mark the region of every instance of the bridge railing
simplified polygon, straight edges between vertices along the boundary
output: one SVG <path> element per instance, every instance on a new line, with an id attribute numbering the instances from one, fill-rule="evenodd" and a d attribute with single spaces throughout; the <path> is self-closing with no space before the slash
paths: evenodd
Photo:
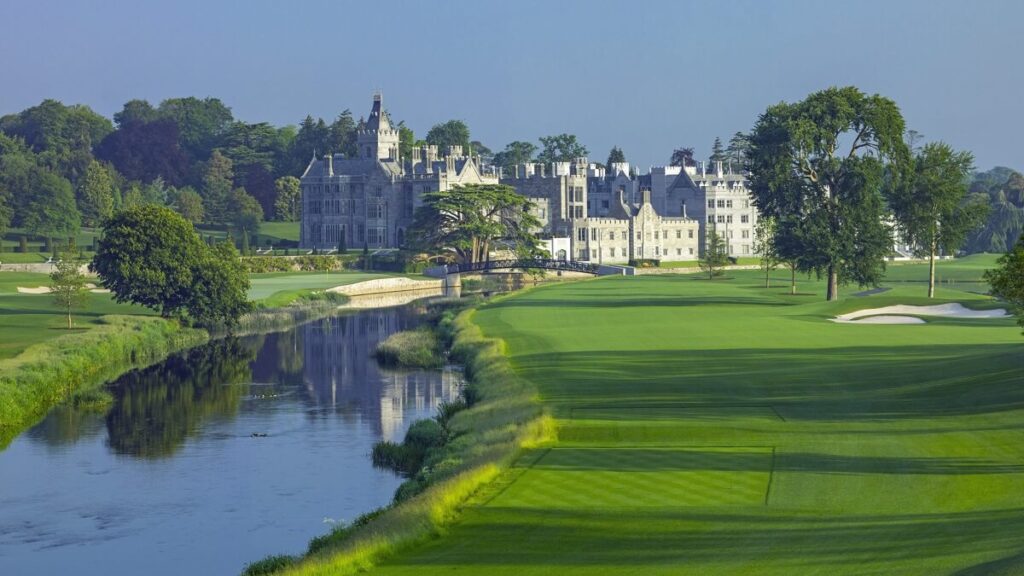
<path id="1" fill-rule="evenodd" d="M 599 265 L 593 263 L 564 260 L 542 259 L 511 259 L 507 260 L 494 260 L 469 264 L 450 264 L 446 266 L 447 273 L 465 273 L 501 269 L 540 269 L 577 272 L 592 274 L 598 274 Z"/>

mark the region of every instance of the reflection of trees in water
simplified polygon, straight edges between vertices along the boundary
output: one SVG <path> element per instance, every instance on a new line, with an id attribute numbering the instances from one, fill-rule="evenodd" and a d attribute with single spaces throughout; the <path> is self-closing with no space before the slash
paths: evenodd
<path id="1" fill-rule="evenodd" d="M 250 364 L 261 341 L 251 340 L 244 343 L 233 337 L 213 342 L 169 359 L 162 364 L 126 375 L 116 382 L 112 391 L 116 401 L 106 417 L 110 446 L 117 453 L 150 458 L 166 457 L 177 451 L 203 420 L 214 416 L 233 417 L 237 412 L 241 398 L 246 392 L 245 387 L 232 385 L 249 381 L 251 376 Z"/>
<path id="2" fill-rule="evenodd" d="M 40 441 L 51 447 L 58 447 L 75 443 L 80 440 L 94 437 L 103 431 L 103 417 L 101 413 L 91 410 L 84 410 L 66 405 L 54 407 L 42 421 L 27 432 L 27 436 L 34 441 Z"/>
<path id="3" fill-rule="evenodd" d="M 415 328 L 420 322 L 420 316 L 425 309 L 416 306 L 370 311 L 324 319 L 300 327 L 304 358 L 304 380 L 308 398 L 318 407 L 326 407 L 346 419 L 360 416 L 372 424 L 375 435 L 387 439 L 399 438 L 404 434 L 406 410 L 413 409 L 429 414 L 441 399 L 451 399 L 457 395 L 460 381 L 457 375 L 432 371 L 402 371 L 382 370 L 372 356 L 377 344 L 395 332 Z"/>

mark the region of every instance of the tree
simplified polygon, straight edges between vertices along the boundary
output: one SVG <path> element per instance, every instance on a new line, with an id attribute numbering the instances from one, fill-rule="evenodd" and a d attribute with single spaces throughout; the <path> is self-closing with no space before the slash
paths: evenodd
<path id="1" fill-rule="evenodd" d="M 353 158 L 358 155 L 356 141 L 356 124 L 350 109 L 344 109 L 339 115 L 329 128 L 329 140 L 322 152 L 331 153 L 341 153 L 347 158 Z M 400 130 L 405 127 L 403 123 L 399 123 Z"/>
<path id="2" fill-rule="evenodd" d="M 149 122 L 133 121 L 126 121 L 99 143 L 95 150 L 96 157 L 113 165 L 119 173 L 127 179 L 148 182 L 159 176 L 172 185 L 180 185 L 186 178 L 188 171 L 188 161 L 179 141 L 179 132 L 177 124 L 173 120 L 162 119 Z"/>
<path id="3" fill-rule="evenodd" d="M 413 149 L 416 144 L 416 138 L 413 130 L 405 125 L 404 120 L 398 123 L 399 137 L 399 154 L 402 159 L 407 159 L 411 158 Z"/>
<path id="4" fill-rule="evenodd" d="M 623 151 L 617 146 L 613 146 L 609 153 L 609 155 L 606 164 L 606 169 L 609 174 L 611 174 L 613 170 L 613 165 L 617 163 L 626 163 L 626 158 Z"/>
<path id="5" fill-rule="evenodd" d="M 928 298 L 934 297 L 935 274 L 935 257 L 940 251 L 949 255 L 963 246 L 968 233 L 983 223 L 988 209 L 988 205 L 974 201 L 965 202 L 968 178 L 972 170 L 973 156 L 967 151 L 956 152 L 944 142 L 926 144 L 913 160 L 913 169 L 905 180 L 887 187 L 889 205 L 892 209 L 900 232 L 917 256 L 929 258 L 929 275 Z"/>
<path id="6" fill-rule="evenodd" d="M 215 223 L 225 223 L 229 217 L 228 204 L 231 196 L 233 183 L 233 165 L 230 159 L 221 154 L 219 150 L 215 150 L 205 164 L 202 180 L 203 184 L 200 193 L 203 198 L 204 211 L 208 222 Z"/>
<path id="7" fill-rule="evenodd" d="M 531 162 L 537 150 L 537 146 L 529 142 L 521 141 L 514 141 L 506 145 L 503 151 L 498 152 L 494 157 L 493 164 L 505 170 L 511 171 L 516 166 Z"/>
<path id="8" fill-rule="evenodd" d="M 252 310 L 253 306 L 247 299 L 247 293 L 250 284 L 247 270 L 241 261 L 239 253 L 230 242 L 222 242 L 211 248 L 204 251 L 199 265 L 194 272 L 196 285 L 201 288 L 194 291 L 188 304 L 189 315 L 194 323 L 206 327 L 222 326 L 232 329 L 242 315 Z"/>
<path id="9" fill-rule="evenodd" d="M 563 133 L 563 134 L 541 137 L 540 138 L 542 149 L 537 157 L 537 161 L 542 163 L 565 162 L 570 162 L 578 158 L 585 157 L 589 154 L 586 147 L 579 143 L 575 135 Z"/>
<path id="10" fill-rule="evenodd" d="M 408 232 L 407 239 L 413 247 L 432 253 L 453 253 L 459 262 L 470 264 L 486 260 L 490 250 L 500 243 L 514 250 L 538 246 L 538 241 L 531 231 L 540 228 L 540 222 L 529 211 L 532 203 L 508 185 L 457 185 L 449 190 L 423 194 L 423 204 L 414 215 L 414 221 Z"/>
<path id="11" fill-rule="evenodd" d="M 48 238 L 72 236 L 78 232 L 81 222 L 71 185 L 65 178 L 41 167 L 36 166 L 31 168 L 31 186 L 21 191 L 25 198 L 20 222 L 30 233 Z"/>
<path id="12" fill-rule="evenodd" d="M 91 227 L 99 226 L 103 220 L 110 217 L 114 207 L 116 188 L 114 176 L 107 167 L 94 160 L 89 165 L 79 187 L 77 204 L 82 217 L 82 223 Z"/>
<path id="13" fill-rule="evenodd" d="M 765 274 L 765 288 L 770 288 L 770 274 L 777 266 L 779 262 L 779 256 L 775 244 L 775 238 L 776 228 L 774 220 L 770 218 L 763 218 L 757 221 L 754 232 L 754 243 L 753 248 L 754 254 L 758 256 L 760 260 L 760 265 Z"/>
<path id="14" fill-rule="evenodd" d="M 78 253 L 72 244 L 62 251 L 53 271 L 50 275 L 51 283 L 50 288 L 57 306 L 66 312 L 69 331 L 73 326 L 72 310 L 83 307 L 87 301 L 89 294 L 85 285 L 85 276 L 81 273 Z"/>
<path id="15" fill-rule="evenodd" d="M 828 278 L 827 300 L 838 299 L 838 284 L 854 281 L 861 285 L 877 283 L 884 270 L 884 260 L 892 248 L 890 231 L 883 221 L 882 187 L 887 173 L 898 182 L 908 170 L 909 153 L 902 139 L 904 124 L 900 111 L 893 101 L 878 95 L 868 96 L 853 87 L 824 89 L 795 104 L 781 103 L 770 107 L 759 119 L 752 133 L 750 154 L 751 192 L 761 217 L 774 218 L 778 228 L 776 236 L 785 236 L 783 259 L 797 262 L 802 269 Z"/>
<path id="16" fill-rule="evenodd" d="M 1018 317 L 1018 323 L 1024 327 L 1024 234 L 1017 241 L 1014 247 L 997 261 L 998 267 L 987 271 L 984 276 L 991 286 L 991 293 L 1009 303 L 1015 310 Z"/>
<path id="17" fill-rule="evenodd" d="M 749 150 L 749 136 L 741 132 L 736 132 L 732 137 L 729 142 L 726 152 L 727 159 L 736 166 L 741 168 L 745 168 L 747 158 Z"/>
<path id="18" fill-rule="evenodd" d="M 300 183 L 299 179 L 293 176 L 285 176 L 275 180 L 275 215 L 277 220 L 291 222 L 301 220 L 301 198 Z"/>
<path id="19" fill-rule="evenodd" d="M 190 187 L 186 187 L 177 191 L 173 207 L 184 219 L 193 224 L 197 224 L 202 222 L 204 218 L 204 212 L 202 198 L 195 190 Z"/>
<path id="20" fill-rule="evenodd" d="M 132 302 L 158 311 L 165 317 L 183 313 L 200 285 L 196 281 L 196 270 L 204 261 L 206 248 L 190 223 L 168 208 L 154 205 L 142 205 L 128 208 L 117 213 L 105 223 L 104 230 L 91 266 L 118 302 Z"/>
<path id="21" fill-rule="evenodd" d="M 712 227 L 710 226 L 705 228 L 705 244 L 704 251 L 698 262 L 701 269 L 707 272 L 710 280 L 722 274 L 722 268 L 729 262 L 728 249 L 725 239 Z"/>
<path id="22" fill-rule="evenodd" d="M 450 121 L 435 125 L 429 130 L 425 138 L 426 142 L 429 144 L 438 146 L 439 150 L 444 151 L 450 146 L 461 146 L 464 154 L 468 154 L 470 150 L 470 132 L 468 127 L 462 120 L 448 120 Z"/>
<path id="23" fill-rule="evenodd" d="M 717 162 L 724 162 L 727 157 L 722 143 L 720 137 L 715 137 L 712 148 L 712 151 L 709 159 L 711 164 L 713 165 Z"/>
<path id="24" fill-rule="evenodd" d="M 694 151 L 692 147 L 685 147 L 683 148 L 677 148 L 674 150 L 670 159 L 670 166 L 689 167 L 697 165 L 693 158 L 694 154 Z"/>
<path id="25" fill-rule="evenodd" d="M 83 105 L 66 106 L 57 100 L 48 99 L 37 105 L 21 112 L 0 118 L 0 130 L 12 136 L 22 138 L 31 150 L 38 155 L 39 163 L 67 179 L 77 186 L 87 167 L 93 158 L 92 147 L 113 131 L 113 126 L 109 120 Z"/>
<path id="26" fill-rule="evenodd" d="M 258 201 L 250 195 L 242 188 L 237 188 L 231 192 L 229 215 L 229 220 L 233 227 L 249 235 L 254 235 L 258 233 L 259 226 L 263 219 L 263 211 Z"/>
<path id="27" fill-rule="evenodd" d="M 484 164 L 492 164 L 495 154 L 491 149 L 478 140 L 474 140 L 470 142 L 470 147 L 472 154 L 480 156 L 481 160 Z"/>
<path id="28" fill-rule="evenodd" d="M 179 128 L 181 148 L 194 160 L 206 160 L 214 149 L 221 145 L 233 122 L 232 111 L 217 98 L 200 99 L 193 97 L 167 99 L 161 102 L 157 111 L 161 118 L 172 120 Z"/>

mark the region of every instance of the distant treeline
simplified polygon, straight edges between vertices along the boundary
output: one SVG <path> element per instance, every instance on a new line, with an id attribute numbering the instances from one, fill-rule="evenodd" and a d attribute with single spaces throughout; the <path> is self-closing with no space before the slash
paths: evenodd
<path id="1" fill-rule="evenodd" d="M 63 238 L 74 235 L 81 226 L 97 226 L 117 208 L 144 203 L 168 205 L 194 223 L 221 225 L 254 233 L 262 220 L 298 220 L 301 208 L 298 177 L 314 154 L 334 153 L 354 155 L 358 122 L 346 108 L 332 121 L 306 116 L 297 127 L 240 121 L 218 98 L 168 98 L 155 107 L 145 100 L 130 100 L 110 120 L 83 105 L 68 106 L 51 99 L 18 113 L 0 117 L 0 236 L 11 226 L 40 237 Z M 507 166 L 530 161 L 564 161 L 589 153 L 571 133 L 540 137 L 540 146 L 516 140 L 495 153 L 479 141 L 471 140 L 468 125 L 456 119 L 434 125 L 422 141 L 402 122 L 398 122 L 403 157 L 420 144 L 456 145 L 497 165 Z M 1012 169 L 1000 167 L 974 175 L 970 192 L 986 195 L 992 209 L 986 226 L 969 238 L 967 252 L 1005 252 L 1020 234 L 1024 220 L 1024 177 Z M 613 149 L 608 162 L 626 160 L 621 150 Z"/>

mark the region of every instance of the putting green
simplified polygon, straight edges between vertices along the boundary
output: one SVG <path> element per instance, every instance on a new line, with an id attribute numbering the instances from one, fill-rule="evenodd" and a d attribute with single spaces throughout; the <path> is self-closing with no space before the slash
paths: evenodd
<path id="1" fill-rule="evenodd" d="M 981 573 L 996 568 L 1018 574 L 1024 549 L 1024 339 L 1012 319 L 944 319 L 917 326 L 835 324 L 828 319 L 859 308 L 958 301 L 976 309 L 994 306 L 982 295 L 940 286 L 937 302 L 923 299 L 924 286 L 899 283 L 886 293 L 832 303 L 821 302 L 822 284 L 802 279 L 799 289 L 819 296 L 787 296 L 784 271 L 767 290 L 757 272 L 732 272 L 732 280 L 710 281 L 684 276 L 610 278 L 540 288 L 483 306 L 473 318 L 487 335 L 504 339 L 514 370 L 534 382 L 558 426 L 558 442 L 529 451 L 467 505 L 461 518 L 444 536 L 400 554 L 373 570 L 383 574 L 743 574 L 904 574 Z"/>

